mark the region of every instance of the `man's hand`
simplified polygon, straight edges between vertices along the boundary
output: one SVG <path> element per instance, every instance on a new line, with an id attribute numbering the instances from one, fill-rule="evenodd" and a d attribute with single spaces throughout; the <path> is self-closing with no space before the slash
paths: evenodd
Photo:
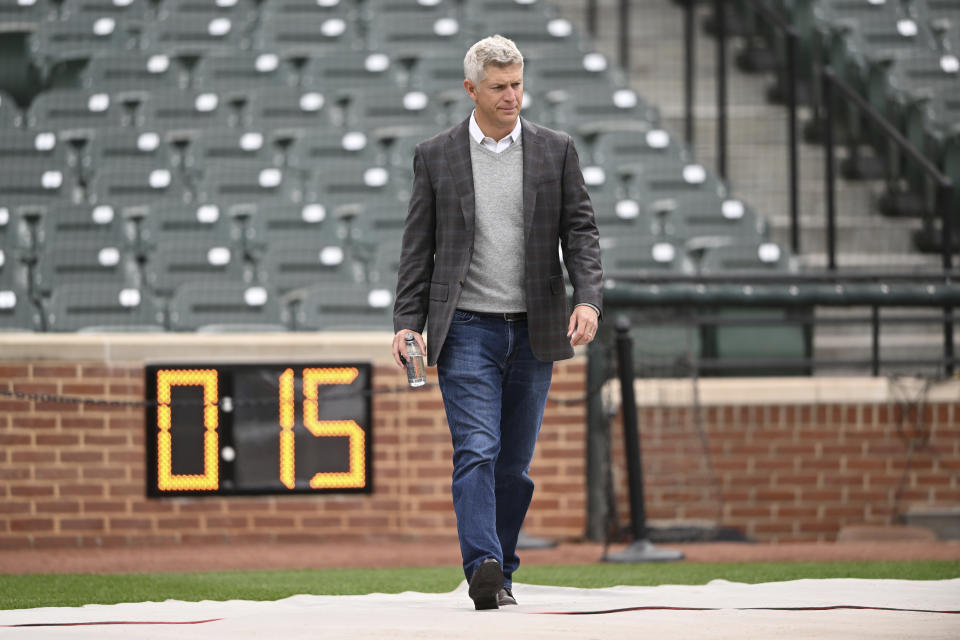
<path id="1" fill-rule="evenodd" d="M 596 310 L 592 307 L 585 304 L 580 304 L 575 307 L 571 315 L 568 327 L 567 337 L 571 338 L 570 343 L 573 347 L 584 344 L 587 344 L 593 340 L 597 330 L 598 324 L 598 315 Z"/>
<path id="2" fill-rule="evenodd" d="M 420 347 L 422 353 L 426 356 L 427 350 L 422 336 L 416 331 L 404 329 L 397 332 L 394 337 L 392 346 L 394 359 L 397 365 L 400 369 L 405 369 L 405 365 L 401 357 L 405 357 L 406 352 L 405 345 L 405 337 L 407 333 L 412 333 Z"/>

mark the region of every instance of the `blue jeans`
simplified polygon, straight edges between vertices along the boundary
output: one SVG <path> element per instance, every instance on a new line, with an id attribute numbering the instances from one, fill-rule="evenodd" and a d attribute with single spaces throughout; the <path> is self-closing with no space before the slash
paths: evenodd
<path id="1" fill-rule="evenodd" d="M 517 538 L 532 497 L 534 485 L 528 474 L 552 377 L 553 363 L 539 361 L 532 355 L 526 321 L 512 321 L 457 310 L 454 315 L 450 330 L 438 359 L 438 378 L 454 448 L 452 492 L 465 575 L 468 581 L 482 560 L 492 557 L 500 562 L 508 589 L 512 584 L 512 575 L 519 565 L 516 549 Z"/>

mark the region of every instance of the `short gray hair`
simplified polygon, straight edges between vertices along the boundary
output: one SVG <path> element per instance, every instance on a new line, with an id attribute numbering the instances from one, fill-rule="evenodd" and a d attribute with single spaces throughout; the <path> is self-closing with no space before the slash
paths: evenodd
<path id="1" fill-rule="evenodd" d="M 522 70 L 524 62 L 522 55 L 513 41 L 500 35 L 495 35 L 483 39 L 475 43 L 468 51 L 464 59 L 464 74 L 466 79 L 476 84 L 482 81 L 486 75 L 485 70 L 486 66 L 491 64 L 504 67 L 516 64 L 520 65 Z"/>

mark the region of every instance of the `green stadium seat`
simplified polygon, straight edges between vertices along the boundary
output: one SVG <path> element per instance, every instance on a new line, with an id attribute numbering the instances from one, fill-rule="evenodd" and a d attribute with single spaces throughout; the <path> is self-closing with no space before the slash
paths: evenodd
<path id="1" fill-rule="evenodd" d="M 262 131 L 266 134 L 294 139 L 305 132 L 331 129 L 336 123 L 333 117 L 335 101 L 323 92 L 298 89 L 273 89 L 261 91 L 251 91 L 243 111 L 242 127 Z"/>
<path id="2" fill-rule="evenodd" d="M 79 170 L 80 176 L 87 182 L 92 181 L 94 175 L 104 167 L 112 167 L 124 165 L 148 165 L 158 167 L 175 167 L 177 162 L 176 155 L 163 134 L 154 131 L 126 128 L 97 129 L 80 151 Z"/>
<path id="3" fill-rule="evenodd" d="M 158 295 L 166 297 L 172 295 L 177 288 L 186 283 L 197 281 L 212 281 L 248 284 L 250 280 L 250 273 L 243 261 L 242 251 L 228 246 L 205 246 L 193 245 L 189 246 L 177 245 L 171 246 L 159 245 L 144 265 L 144 279 L 147 286 Z"/>
<path id="4" fill-rule="evenodd" d="M 727 238 L 731 241 L 761 241 L 766 235 L 766 225 L 748 205 L 742 201 L 734 198 L 723 198 L 714 193 L 683 193 L 648 204 L 650 210 L 661 218 L 657 224 L 662 234 L 679 242 L 683 242 L 701 238 Z"/>
<path id="5" fill-rule="evenodd" d="M 809 367 L 804 364 L 771 364 L 765 367 L 757 365 L 769 360 L 802 360 L 809 357 L 810 351 L 807 333 L 802 326 L 761 324 L 765 321 L 789 319 L 805 312 L 801 310 L 750 308 L 730 308 L 717 310 L 715 316 L 719 319 L 737 318 L 737 324 L 708 326 L 706 330 L 709 337 L 712 332 L 712 341 L 715 345 L 715 356 L 721 360 L 750 361 L 750 375 L 783 376 L 810 375 Z M 744 370 L 719 368 L 715 371 L 705 370 L 704 374 L 720 376 L 744 376 Z M 755 325 L 748 323 L 754 318 L 761 322 Z"/>
<path id="6" fill-rule="evenodd" d="M 638 198 L 642 197 L 653 200 L 657 200 L 683 193 L 707 193 L 724 196 L 728 193 L 725 184 L 699 164 L 681 160 L 670 159 L 661 162 L 653 163 L 644 166 L 630 177 L 631 189 L 635 189 Z"/>
<path id="7" fill-rule="evenodd" d="M 681 245 L 670 241 L 645 237 L 601 237 L 600 243 L 604 270 L 608 277 L 615 279 L 618 274 L 637 275 L 654 275 L 660 273 L 693 273 L 693 266 Z"/>
<path id="8" fill-rule="evenodd" d="M 393 292 L 396 292 L 402 244 L 398 240 L 380 245 L 375 254 L 367 261 L 366 280 L 370 285 Z"/>
<path id="9" fill-rule="evenodd" d="M 699 269 L 704 273 L 759 272 L 768 271 L 789 273 L 798 271 L 797 263 L 791 254 L 776 243 L 766 240 L 742 241 L 708 247 L 704 252 Z"/>
<path id="10" fill-rule="evenodd" d="M 433 102 L 427 94 L 419 91 L 409 91 L 402 89 L 384 88 L 357 93 L 350 101 L 346 114 L 346 126 L 364 129 L 376 137 L 396 137 L 419 131 L 426 127 L 433 125 L 439 129 L 445 122 L 445 115 L 440 105 Z"/>
<path id="11" fill-rule="evenodd" d="M 531 13 L 515 13 L 487 16 L 475 27 L 477 31 L 487 34 L 497 33 L 513 40 L 518 43 L 524 55 L 534 59 L 541 56 L 551 55 L 562 45 L 565 51 L 585 51 L 587 47 L 574 25 L 567 18 L 556 17 L 545 21 L 542 15 Z"/>
<path id="12" fill-rule="evenodd" d="M 98 53 L 109 50 L 122 51 L 133 51 L 138 48 L 137 23 L 110 16 L 98 16 L 96 17 L 79 17 L 63 20 L 47 20 L 39 22 L 29 38 L 29 51 L 34 63 L 39 69 L 44 79 L 51 78 L 56 67 L 69 63 L 76 64 L 85 62 Z"/>
<path id="13" fill-rule="evenodd" d="M 289 247 L 297 245 L 305 245 L 315 249 L 321 246 L 341 246 L 348 240 L 346 230 L 341 221 L 321 205 L 297 205 L 274 201 L 264 201 L 254 207 L 245 231 L 245 244 L 258 254 L 275 245 L 283 245 Z"/>
<path id="14" fill-rule="evenodd" d="M 606 56 L 597 52 L 582 53 L 562 46 L 554 55 L 535 58 L 524 66 L 524 90 L 534 90 L 542 93 L 559 90 L 581 93 L 610 93 L 613 89 L 625 87 L 625 79 L 620 69 L 612 64 Z"/>
<path id="15" fill-rule="evenodd" d="M 71 202 L 77 199 L 79 193 L 74 176 L 62 167 L 50 163 L 43 159 L 37 160 L 21 160 L 15 164 L 6 166 L 0 173 L 0 208 L 6 209 L 13 213 L 21 213 L 27 210 L 39 210 L 57 203 Z"/>
<path id="16" fill-rule="evenodd" d="M 221 246 L 239 248 L 243 247 L 242 228 L 216 205 L 177 204 L 167 203 L 150 208 L 149 214 L 141 220 L 139 231 L 139 245 L 144 250 L 159 250 L 158 247 L 168 247 L 181 246 L 185 247 L 198 246 L 202 247 Z"/>
<path id="17" fill-rule="evenodd" d="M 271 286 L 282 295 L 293 290 L 331 283 L 356 282 L 363 277 L 361 265 L 348 258 L 343 248 L 337 245 L 325 245 L 318 241 L 309 246 L 301 242 L 291 246 L 280 242 L 272 243 L 258 261 L 257 267 L 259 276 L 258 281 Z"/>
<path id="18" fill-rule="evenodd" d="M 96 91 L 61 89 L 55 89 L 43 92 L 36 96 L 27 111 L 26 125 L 31 129 L 39 131 L 51 131 L 57 134 L 58 139 L 89 139 L 97 129 L 125 126 L 128 120 L 122 104 L 107 93 Z"/>
<path id="19" fill-rule="evenodd" d="M 0 27 L 4 33 L 23 29 L 29 30 L 35 27 L 37 23 L 47 20 L 53 20 L 57 18 L 57 5 L 50 0 L 36 0 L 32 2 L 24 2 L 10 1 L 0 3 Z"/>
<path id="20" fill-rule="evenodd" d="M 591 199 L 596 221 L 601 237 L 622 238 L 651 238 L 655 233 L 655 219 L 646 204 L 630 198 L 618 198 L 608 194 L 592 194 Z"/>
<path id="21" fill-rule="evenodd" d="M 4 128 L 12 128 L 19 127 L 23 125 L 24 118 L 20 108 L 10 95 L 4 91 L 0 91 L 0 125 Z"/>
<path id="22" fill-rule="evenodd" d="M 271 137 L 259 131 L 234 128 L 217 128 L 203 131 L 195 138 L 190 141 L 183 154 L 183 169 L 189 175 L 198 177 L 211 168 L 224 169 L 228 167 L 244 166 L 259 169 L 270 167 L 281 167 L 284 163 L 284 156 Z"/>
<path id="23" fill-rule="evenodd" d="M 185 203 L 191 200 L 191 193 L 179 174 L 168 165 L 155 165 L 151 163 L 103 164 L 95 173 L 88 189 L 88 202 L 93 205 L 108 205 L 121 212 L 121 215 L 143 215 L 148 207 L 165 200 Z"/>
<path id="24" fill-rule="evenodd" d="M 116 97 L 139 96 L 140 101 L 144 93 L 165 89 L 184 89 L 188 87 L 190 77 L 186 68 L 180 60 L 163 53 L 146 53 L 127 51 L 100 51 L 91 57 L 87 64 L 78 75 L 78 86 L 84 90 L 108 92 Z"/>
<path id="25" fill-rule="evenodd" d="M 389 168 L 359 159 L 357 160 L 345 160 L 339 163 L 329 165 L 311 173 L 305 184 L 305 202 L 322 203 L 330 213 L 338 214 L 338 208 L 343 206 L 362 207 L 366 201 L 372 199 L 389 198 L 391 193 L 397 193 Z"/>
<path id="26" fill-rule="evenodd" d="M 212 2 L 208 0 L 160 0 L 157 16 L 161 20 L 176 16 L 184 16 L 204 20 L 210 16 L 225 17 L 230 18 L 240 24 L 248 24 L 254 22 L 257 18 L 259 0 L 216 0 Z"/>
<path id="27" fill-rule="evenodd" d="M 556 8 L 545 0 L 471 0 L 462 4 L 465 18 L 473 22 L 483 23 L 490 15 L 507 18 L 517 16 L 521 19 L 538 19 L 545 22 L 556 17 L 557 13 Z"/>
<path id="28" fill-rule="evenodd" d="M 362 4 L 362 10 L 361 14 L 364 20 L 370 21 L 382 16 L 385 19 L 409 17 L 418 17 L 422 19 L 435 19 L 438 15 L 442 16 L 457 17 L 461 3 L 454 0 L 364 0 Z"/>
<path id="29" fill-rule="evenodd" d="M 297 330 L 392 331 L 392 310 L 395 291 L 362 283 L 328 283 L 305 290 L 299 300 L 295 314 Z"/>
<path id="30" fill-rule="evenodd" d="M 289 313 L 274 291 L 264 285 L 212 280 L 191 282 L 179 287 L 169 303 L 169 322 L 171 330 L 182 331 L 215 332 L 271 332 L 286 331 L 289 318 Z"/>
<path id="31" fill-rule="evenodd" d="M 366 90 L 374 90 L 393 87 L 399 89 L 402 85 L 402 71 L 387 53 L 362 51 L 343 51 L 334 53 L 312 56 L 307 59 L 300 72 L 301 84 L 302 89 L 320 91 L 337 99 L 350 98 Z"/>
<path id="32" fill-rule="evenodd" d="M 197 201 L 202 204 L 214 204 L 230 211 L 239 206 L 252 206 L 261 201 L 281 199 L 292 204 L 301 200 L 301 187 L 299 177 L 292 171 L 273 166 L 233 165 L 215 164 L 206 168 L 196 188 Z"/>
<path id="33" fill-rule="evenodd" d="M 133 243 L 133 233 L 130 223 L 109 206 L 69 205 L 50 206 L 39 218 L 36 231 L 36 240 L 39 247 L 47 248 L 94 245 L 115 247 L 122 251 L 127 250 Z"/>
<path id="34" fill-rule="evenodd" d="M 272 51 L 284 57 L 309 57 L 360 49 L 362 45 L 354 20 L 345 14 L 337 16 L 300 14 L 265 14 L 256 35 L 254 49 L 260 51 Z"/>
<path id="35" fill-rule="evenodd" d="M 65 172 L 74 170 L 78 162 L 74 152 L 67 143 L 59 141 L 55 133 L 49 132 L 12 129 L 0 129 L 0 166 L 5 168 L 26 160 L 32 164 L 44 164 L 53 169 L 61 170 Z"/>
<path id="36" fill-rule="evenodd" d="M 194 69 L 192 76 L 192 87 L 205 91 L 214 91 L 222 95 L 230 95 L 234 93 L 245 95 L 252 90 L 269 91 L 274 88 L 291 88 L 297 85 L 297 72 L 291 61 L 272 52 L 246 51 L 231 51 L 220 53 L 212 53 L 201 58 Z"/>
<path id="37" fill-rule="evenodd" d="M 163 308 L 148 292 L 134 287 L 128 287 L 111 284 L 84 283 L 58 286 L 54 288 L 46 305 L 45 317 L 47 330 L 55 332 L 115 332 L 119 331 L 142 332 L 160 332 L 166 330 Z"/>
<path id="38" fill-rule="evenodd" d="M 304 16 L 308 18 L 312 16 L 334 17 L 346 19 L 354 19 L 358 10 L 356 0 L 261 0 L 260 9 L 262 16 Z"/>
<path id="39" fill-rule="evenodd" d="M 234 14 L 217 11 L 215 3 L 206 3 L 207 11 L 168 13 L 164 13 L 162 18 L 147 22 L 141 37 L 143 50 L 161 52 L 173 56 L 204 56 L 220 52 L 227 54 L 251 47 L 250 30 L 253 24 L 250 17 L 242 12 Z"/>
<path id="40" fill-rule="evenodd" d="M 658 128 L 651 128 L 647 130 L 629 130 L 613 131 L 598 135 L 593 144 L 592 162 L 604 166 L 609 166 L 622 175 L 635 176 L 644 172 L 646 168 L 665 163 L 675 165 L 689 159 L 689 152 L 681 142 L 665 130 Z"/>
<path id="41" fill-rule="evenodd" d="M 401 136 L 392 137 L 388 139 L 386 156 L 391 167 L 399 173 L 407 172 L 412 179 L 414 153 L 417 145 L 433 136 L 438 132 L 436 128 L 430 127 L 425 128 L 411 132 Z M 470 116 L 468 112 L 464 118 Z"/>
<path id="42" fill-rule="evenodd" d="M 408 88 L 413 91 L 421 91 L 437 99 L 444 100 L 460 97 L 465 91 L 463 87 L 464 74 L 463 61 L 463 56 L 458 57 L 449 52 L 443 52 L 437 53 L 430 51 L 415 58 L 411 68 L 408 80 Z"/>
<path id="43" fill-rule="evenodd" d="M 289 167 L 305 172 L 325 171 L 343 160 L 349 160 L 354 163 L 361 162 L 368 166 L 380 166 L 383 161 L 383 154 L 375 140 L 369 139 L 363 131 L 322 131 L 311 132 L 294 140 L 287 152 L 287 163 Z"/>
<path id="44" fill-rule="evenodd" d="M 37 291 L 47 294 L 56 287 L 68 284 L 102 283 L 120 286 L 136 286 L 140 277 L 133 254 L 120 242 L 106 244 L 99 242 L 87 242 L 79 243 L 71 238 L 63 242 L 47 243 L 43 251 L 39 254 L 37 266 L 33 274 L 33 284 Z"/>
<path id="45" fill-rule="evenodd" d="M 39 331 L 43 328 L 41 316 L 31 300 L 27 289 L 14 282 L 5 282 L 2 275 L 5 268 L 0 264 L 0 332 L 25 331 Z"/>
<path id="46" fill-rule="evenodd" d="M 383 52 L 397 58 L 415 58 L 421 56 L 425 51 L 458 49 L 461 61 L 466 50 L 476 40 L 475 33 L 463 22 L 442 9 L 431 12 L 393 15 L 389 14 L 377 14 L 370 20 L 367 31 L 367 49 Z"/>
<path id="47" fill-rule="evenodd" d="M 228 100 L 216 92 L 200 90 L 165 90 L 152 92 L 140 106 L 136 119 L 136 128 L 162 132 L 167 136 L 174 139 L 188 139 L 196 137 L 206 130 L 214 128 L 232 126 L 237 119 Z"/>

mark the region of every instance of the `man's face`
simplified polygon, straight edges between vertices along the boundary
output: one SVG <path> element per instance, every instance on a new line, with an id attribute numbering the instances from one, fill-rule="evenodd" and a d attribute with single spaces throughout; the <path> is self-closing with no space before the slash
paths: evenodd
<path id="1" fill-rule="evenodd" d="M 476 105 L 476 117 L 479 127 L 488 135 L 495 134 L 507 135 L 514 128 L 521 109 L 523 89 L 523 70 L 520 64 L 506 66 L 488 65 L 485 69 L 485 77 L 478 85 L 465 79 L 464 86 Z"/>

